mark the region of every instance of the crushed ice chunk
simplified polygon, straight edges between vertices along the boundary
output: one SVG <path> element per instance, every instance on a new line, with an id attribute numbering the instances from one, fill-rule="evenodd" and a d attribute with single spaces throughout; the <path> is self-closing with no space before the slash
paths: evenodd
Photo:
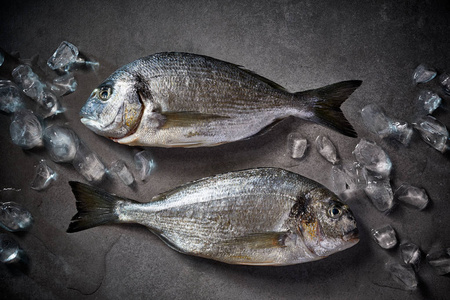
<path id="1" fill-rule="evenodd" d="M 449 147 L 448 143 L 449 135 L 448 131 L 445 125 L 440 122 L 433 117 L 429 115 L 424 117 L 423 117 L 418 120 L 413 124 L 415 129 L 419 132 L 421 137 L 426 143 L 430 145 L 437 150 L 443 153 L 447 151 Z"/>
<path id="2" fill-rule="evenodd" d="M 59 99 L 49 88 L 45 87 L 44 91 L 41 95 L 41 96 L 37 101 L 40 106 L 38 107 L 38 111 L 40 115 L 44 118 L 46 118 L 63 112 L 64 110 L 61 105 Z"/>
<path id="3" fill-rule="evenodd" d="M 370 104 L 361 109 L 361 115 L 364 123 L 369 130 L 373 133 L 377 135 L 382 138 L 391 138 L 396 140 L 400 142 L 405 145 L 408 145 L 411 139 L 413 131 L 411 126 L 406 122 L 394 119 L 386 115 L 386 114 L 381 107 L 375 104 Z"/>
<path id="4" fill-rule="evenodd" d="M 420 64 L 415 70 L 413 76 L 413 82 L 416 84 L 420 83 L 424 83 L 432 80 L 437 74 L 437 72 L 433 69 L 423 64 Z"/>
<path id="5" fill-rule="evenodd" d="M 316 142 L 315 140 L 317 150 L 326 160 L 333 164 L 337 164 L 340 160 L 338 156 L 336 148 L 329 138 L 325 136 L 321 135 L 320 135 L 316 138 Z"/>
<path id="6" fill-rule="evenodd" d="M 1 110 L 7 113 L 13 113 L 25 107 L 20 91 L 16 84 L 9 80 L 0 80 L 0 110 Z"/>
<path id="7" fill-rule="evenodd" d="M 104 165 L 101 161 L 97 154 L 93 152 L 80 140 L 78 148 L 75 156 L 72 162 L 72 164 L 77 171 L 88 181 L 94 183 L 98 183 L 102 181 L 106 173 L 106 169 Z"/>
<path id="8" fill-rule="evenodd" d="M 407 184 L 403 184 L 396 190 L 395 195 L 396 199 L 402 202 L 419 209 L 420 210 L 424 209 L 427 205 L 429 201 L 428 195 L 424 189 Z"/>
<path id="9" fill-rule="evenodd" d="M 140 179 L 143 181 L 147 179 L 150 175 L 155 168 L 156 168 L 156 164 L 152 154 L 145 150 L 140 152 L 139 152 L 134 156 L 134 160 L 136 168 L 139 172 L 140 176 Z"/>
<path id="10" fill-rule="evenodd" d="M 5 58 L 3 51 L 0 50 L 0 66 L 2 66 L 4 62 Z"/>
<path id="11" fill-rule="evenodd" d="M 24 93 L 32 99 L 37 100 L 41 98 L 44 91 L 45 85 L 33 71 L 30 66 L 26 65 L 20 65 L 11 72 L 15 82 L 21 87 Z"/>
<path id="12" fill-rule="evenodd" d="M 439 76 L 439 84 L 440 84 L 442 88 L 445 93 L 445 94 L 450 95 L 450 73 L 445 72 Z"/>
<path id="13" fill-rule="evenodd" d="M 413 270 L 417 270 L 421 259 L 421 252 L 418 246 L 413 243 L 409 242 L 404 243 L 400 244 L 400 250 L 402 259 L 405 264 L 410 265 L 415 269 Z"/>
<path id="14" fill-rule="evenodd" d="M 349 189 L 354 190 L 365 188 L 367 184 L 367 179 L 368 177 L 366 168 L 364 166 L 357 162 L 351 162 L 353 163 L 348 163 L 344 164 L 343 169 L 344 171 L 345 181 L 349 188 Z"/>
<path id="15" fill-rule="evenodd" d="M 0 202 L 0 226 L 6 230 L 13 232 L 22 231 L 27 231 L 31 226 L 33 222 L 33 218 L 30 212 L 21 205 L 15 202 Z"/>
<path id="16" fill-rule="evenodd" d="M 389 212 L 393 208 L 394 204 L 394 199 L 392 190 L 391 185 L 389 179 L 384 178 L 380 179 L 369 177 L 367 185 L 364 189 L 365 194 L 367 195 L 376 208 L 380 211 L 385 212 Z"/>
<path id="17" fill-rule="evenodd" d="M 48 59 L 47 64 L 51 69 L 55 70 L 65 68 L 76 62 L 79 52 L 78 48 L 74 45 L 64 40 L 55 51 L 52 56 Z"/>
<path id="18" fill-rule="evenodd" d="M 303 158 L 309 145 L 308 146 L 308 141 L 304 138 L 298 133 L 290 133 L 287 138 L 287 147 L 290 157 L 295 159 L 299 159 Z"/>
<path id="19" fill-rule="evenodd" d="M 346 185 L 345 174 L 343 170 L 340 166 L 333 166 L 332 169 L 331 177 L 332 183 L 332 190 L 333 190 L 335 194 L 339 194 L 345 191 L 346 189 Z"/>
<path id="20" fill-rule="evenodd" d="M 386 226 L 371 230 L 372 238 L 376 241 L 379 246 L 385 249 L 390 249 L 394 247 L 397 243 L 397 240 L 395 232 L 391 225 L 386 225 Z"/>
<path id="21" fill-rule="evenodd" d="M 31 188 L 38 191 L 46 189 L 51 183 L 57 179 L 57 173 L 56 173 L 47 165 L 46 161 L 42 159 L 37 167 L 35 177 L 31 184 Z"/>
<path id="22" fill-rule="evenodd" d="M 122 181 L 125 185 L 129 185 L 133 184 L 135 180 L 133 174 L 131 173 L 123 160 L 115 160 L 111 165 L 110 170 L 116 174 Z"/>
<path id="23" fill-rule="evenodd" d="M 388 269 L 391 275 L 391 276 L 403 289 L 408 290 L 415 290 L 417 287 L 418 283 L 416 275 L 414 271 L 411 267 L 403 266 L 397 263 L 387 264 L 387 269 Z"/>
<path id="24" fill-rule="evenodd" d="M 73 74 L 71 73 L 67 73 L 54 79 L 53 80 L 52 90 L 56 95 L 60 96 L 65 95 L 71 93 L 75 91 L 78 85 Z"/>
<path id="25" fill-rule="evenodd" d="M 78 148 L 79 142 L 79 138 L 73 130 L 69 128 L 56 125 L 53 125 L 46 128 L 43 134 L 44 144 L 50 156 L 53 161 L 58 163 L 63 162 L 72 162 L 75 157 Z"/>
<path id="26" fill-rule="evenodd" d="M 428 262 L 435 270 L 439 275 L 445 275 L 450 273 L 450 248 L 443 249 L 439 248 L 434 248 L 436 249 L 432 249 L 427 255 L 426 258 Z"/>
<path id="27" fill-rule="evenodd" d="M 390 159 L 383 149 L 374 142 L 365 139 L 361 139 L 361 141 L 357 144 L 353 153 L 357 161 L 368 170 L 372 171 L 375 176 L 380 176 L 384 178 L 388 178 L 392 168 L 392 164 Z"/>
<path id="28" fill-rule="evenodd" d="M 442 100 L 440 96 L 436 93 L 429 90 L 422 90 L 419 92 L 418 99 L 419 103 L 420 103 L 428 114 L 432 114 L 441 104 Z"/>
<path id="29" fill-rule="evenodd" d="M 41 123 L 31 110 L 20 110 L 13 115 L 12 121 L 10 125 L 10 132 L 11 138 L 13 143 L 25 149 L 30 149 L 39 146 L 43 145 L 42 138 L 42 127 Z"/>
<path id="30" fill-rule="evenodd" d="M 16 240 L 12 238 L 9 234 L 4 233 L 0 233 L 0 262 L 3 263 L 11 264 L 25 262 L 27 261 L 27 257 L 24 251 L 20 247 Z"/>

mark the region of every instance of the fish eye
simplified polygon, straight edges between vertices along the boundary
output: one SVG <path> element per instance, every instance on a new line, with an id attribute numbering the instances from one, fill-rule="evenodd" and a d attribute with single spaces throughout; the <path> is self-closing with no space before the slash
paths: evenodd
<path id="1" fill-rule="evenodd" d="M 327 212 L 329 217 L 334 218 L 339 218 L 342 214 L 342 209 L 336 206 L 337 205 L 334 205 L 330 206 Z"/>
<path id="2" fill-rule="evenodd" d="M 99 98 L 104 101 L 108 100 L 110 98 L 111 94 L 111 88 L 109 87 L 101 87 L 99 93 Z"/>

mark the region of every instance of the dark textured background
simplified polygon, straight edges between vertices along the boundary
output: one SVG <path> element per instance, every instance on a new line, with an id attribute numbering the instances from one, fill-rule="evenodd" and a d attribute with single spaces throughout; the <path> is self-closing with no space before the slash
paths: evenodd
<path id="1" fill-rule="evenodd" d="M 161 51 L 185 51 L 207 55 L 241 65 L 284 86 L 291 91 L 307 90 L 343 80 L 360 79 L 365 82 L 342 107 L 360 136 L 376 141 L 387 151 L 394 165 L 392 184 L 396 187 L 404 181 L 426 188 L 432 202 L 424 212 L 400 205 L 389 216 L 381 213 L 361 194 L 347 201 L 357 216 L 362 240 L 355 247 L 317 262 L 283 267 L 262 267 L 234 266 L 180 254 L 170 249 L 144 228 L 137 226 L 105 226 L 74 234 L 66 234 L 65 230 L 75 210 L 75 201 L 67 181 L 72 180 L 85 181 L 70 165 L 58 165 L 48 160 L 60 177 L 47 191 L 37 192 L 29 188 L 39 158 L 49 158 L 44 150 L 23 151 L 10 141 L 9 130 L 10 116 L 0 115 L 0 144 L 2 156 L 0 163 L 0 200 L 20 202 L 32 212 L 36 221 L 30 232 L 14 236 L 30 257 L 30 267 L 23 273 L 0 264 L 0 298 L 71 299 L 211 299 L 363 299 L 446 299 L 450 290 L 450 277 L 436 275 L 428 264 L 423 263 L 418 274 L 420 287 L 414 292 L 402 291 L 385 270 L 385 262 L 400 260 L 398 247 L 388 251 L 380 248 L 370 238 L 370 229 L 389 223 L 396 229 L 400 241 L 413 241 L 427 253 L 435 244 L 450 247 L 450 210 L 449 159 L 420 140 L 416 133 L 409 148 L 373 136 L 364 128 L 359 112 L 368 103 L 379 103 L 391 116 L 411 122 L 417 117 L 416 95 L 420 88 L 412 84 L 412 72 L 419 63 L 426 63 L 442 71 L 450 71 L 449 16 L 449 1 L 279 1 L 8 1 L 0 9 L 0 46 L 8 52 L 19 52 L 23 59 L 38 54 L 46 60 L 64 39 L 78 46 L 81 52 L 101 62 L 99 72 L 76 72 L 79 89 L 61 100 L 68 111 L 54 119 L 52 123 L 67 123 L 108 164 L 119 157 L 131 165 L 135 149 L 114 143 L 91 132 L 79 122 L 78 112 L 93 89 L 115 69 L 137 58 Z M 351 152 L 359 140 L 345 137 L 323 127 L 296 119 L 289 118 L 261 137 L 208 149 L 150 149 L 157 159 L 158 169 L 147 182 L 139 182 L 133 190 L 112 179 L 100 185 L 111 192 L 144 201 L 154 195 L 188 181 L 222 172 L 260 166 L 284 167 L 331 187 L 330 175 L 331 165 L 320 157 L 312 143 L 318 134 L 327 134 L 335 143 L 344 162 L 353 160 Z M 307 158 L 296 165 L 285 156 L 286 135 L 293 130 L 301 131 L 311 144 Z M 434 115 L 449 127 L 450 122 L 448 109 L 437 109 Z M 423 86 L 438 90 L 436 80 Z M 12 187 L 21 191 L 1 191 Z M 443 103 L 448 108 L 448 96 Z"/>

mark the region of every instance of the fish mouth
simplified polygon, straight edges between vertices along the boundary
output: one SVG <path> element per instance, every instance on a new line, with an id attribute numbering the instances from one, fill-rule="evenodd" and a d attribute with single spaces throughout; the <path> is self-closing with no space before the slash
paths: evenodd
<path id="1" fill-rule="evenodd" d="M 355 228 L 351 230 L 344 233 L 343 238 L 344 241 L 358 241 L 359 239 L 359 232 L 358 228 L 355 227 Z"/>

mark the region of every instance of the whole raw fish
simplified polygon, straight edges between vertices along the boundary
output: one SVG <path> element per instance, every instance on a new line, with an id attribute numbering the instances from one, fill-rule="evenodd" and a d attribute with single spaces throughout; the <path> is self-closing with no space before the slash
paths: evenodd
<path id="1" fill-rule="evenodd" d="M 325 125 L 351 137 L 357 137 L 354 129 L 346 119 L 339 107 L 362 82 L 358 80 L 341 82 L 313 90 L 295 93 L 290 93 L 275 83 L 236 65 L 205 56 L 185 53 L 159 53 L 142 58 L 128 64 L 117 70 L 95 89 L 80 112 L 81 122 L 97 134 L 107 137 L 121 144 L 168 147 L 190 147 L 213 146 L 246 138 L 256 134 L 270 125 L 289 116 L 293 116 Z"/>
<path id="2" fill-rule="evenodd" d="M 287 265 L 317 260 L 355 245 L 359 241 L 356 222 L 348 206 L 340 202 L 335 194 L 316 182 L 286 170 L 274 168 L 258 168 L 218 175 L 194 181 L 153 197 L 147 204 L 109 194 L 102 190 L 77 182 L 70 182 L 74 194 L 77 200 L 78 213 L 74 216 L 67 231 L 74 232 L 109 223 L 138 223 L 147 227 L 168 245 L 179 252 L 234 264 L 261 265 Z"/>

